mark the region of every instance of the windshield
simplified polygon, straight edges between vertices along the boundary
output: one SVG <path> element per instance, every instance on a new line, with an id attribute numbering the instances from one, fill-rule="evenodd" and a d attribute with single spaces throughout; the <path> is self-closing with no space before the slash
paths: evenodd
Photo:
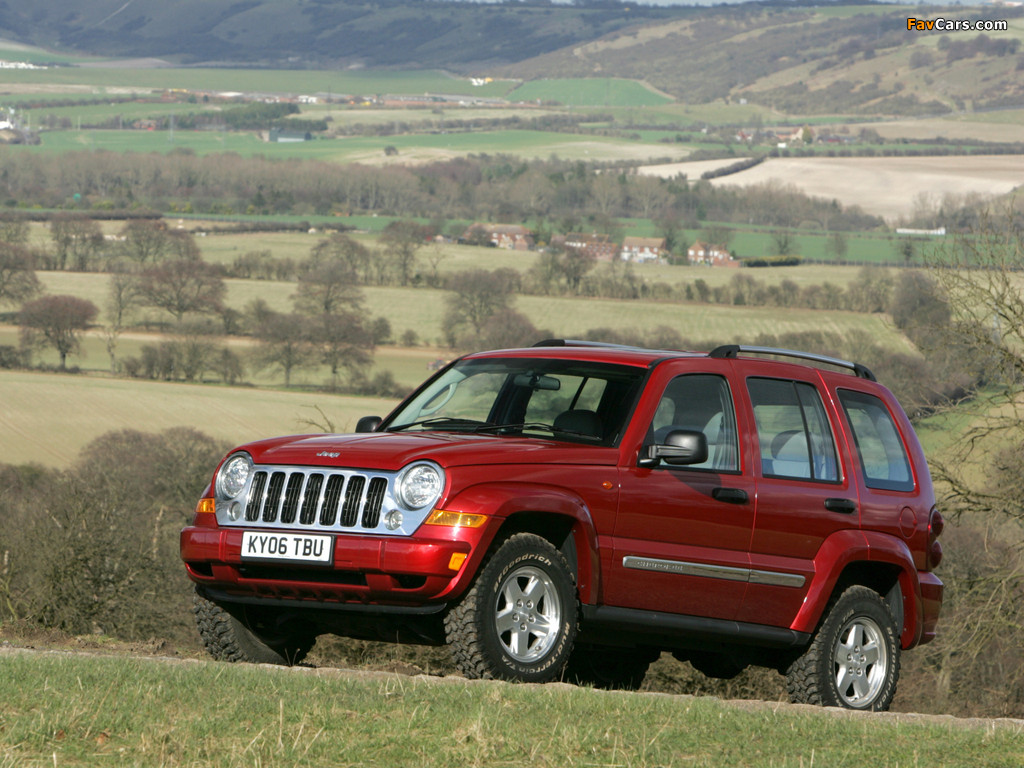
<path id="1" fill-rule="evenodd" d="M 381 428 L 385 431 L 458 431 L 503 435 L 526 435 L 593 444 L 612 445 L 620 435 L 646 369 L 626 366 L 568 360 L 507 358 L 462 360 L 443 373 L 401 407 Z"/>

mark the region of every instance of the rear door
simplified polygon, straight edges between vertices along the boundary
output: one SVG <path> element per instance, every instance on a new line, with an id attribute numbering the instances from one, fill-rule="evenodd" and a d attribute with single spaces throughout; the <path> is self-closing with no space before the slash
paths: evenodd
<path id="1" fill-rule="evenodd" d="M 740 621 L 777 626 L 789 626 L 800 608 L 809 589 L 814 569 L 814 560 L 824 541 L 837 531 L 860 528 L 860 508 L 856 479 L 843 469 L 852 465 L 839 429 L 838 412 L 818 371 L 792 366 L 786 368 L 792 375 L 779 377 L 777 369 L 750 363 L 744 385 L 749 394 L 750 417 L 756 432 L 757 512 L 750 549 L 751 581 L 738 617 Z"/>

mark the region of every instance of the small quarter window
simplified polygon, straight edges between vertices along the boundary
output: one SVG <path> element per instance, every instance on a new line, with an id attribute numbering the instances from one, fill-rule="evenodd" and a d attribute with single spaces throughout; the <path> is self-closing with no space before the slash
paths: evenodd
<path id="1" fill-rule="evenodd" d="M 912 491 L 915 485 L 905 447 L 893 418 L 882 400 L 874 396 L 850 390 L 840 390 L 838 394 L 851 427 L 867 486 L 877 490 Z"/>

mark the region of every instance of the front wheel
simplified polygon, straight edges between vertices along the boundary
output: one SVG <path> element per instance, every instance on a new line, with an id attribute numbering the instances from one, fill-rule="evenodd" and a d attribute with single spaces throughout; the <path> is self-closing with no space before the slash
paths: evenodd
<path id="1" fill-rule="evenodd" d="M 831 605 L 808 648 L 787 670 L 787 686 L 793 703 L 807 703 L 863 710 L 883 711 L 888 709 L 895 693 L 900 667 L 900 648 L 897 629 L 892 616 L 881 596 L 867 587 L 853 586 L 844 591 Z"/>
<path id="2" fill-rule="evenodd" d="M 535 534 L 522 533 L 510 537 L 495 550 L 478 575 L 473 587 L 444 619 L 447 641 L 457 666 L 467 678 L 493 678 L 527 682 L 547 682 L 559 677 L 571 651 L 577 630 L 577 605 L 575 587 L 565 558 L 550 542 Z"/>
<path id="3" fill-rule="evenodd" d="M 204 646 L 213 658 L 221 661 L 263 663 L 291 666 L 298 663 L 305 657 L 316 641 L 315 634 L 308 631 L 276 626 L 267 621 L 241 614 L 237 616 L 206 598 L 197 590 L 194 596 L 193 609 L 198 630 Z"/>

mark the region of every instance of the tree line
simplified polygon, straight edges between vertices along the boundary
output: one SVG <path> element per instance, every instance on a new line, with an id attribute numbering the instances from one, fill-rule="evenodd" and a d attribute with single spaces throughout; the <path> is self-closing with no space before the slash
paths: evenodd
<path id="1" fill-rule="evenodd" d="M 814 222 L 823 229 L 851 231 L 883 228 L 880 218 L 784 187 L 719 188 L 700 181 L 690 183 L 681 178 L 666 180 L 584 162 L 526 160 L 498 155 L 457 158 L 414 167 L 392 166 L 382 168 L 293 159 L 244 158 L 233 154 L 198 155 L 181 147 L 165 155 L 93 151 L 53 155 L 12 152 L 0 157 L 0 205 L 11 209 L 36 207 L 85 211 L 146 208 L 160 212 L 319 215 L 336 213 L 375 214 L 430 220 L 435 218 L 548 224 L 568 232 L 589 229 L 618 216 L 656 221 L 663 228 L 696 227 L 705 220 L 785 227 Z"/>

